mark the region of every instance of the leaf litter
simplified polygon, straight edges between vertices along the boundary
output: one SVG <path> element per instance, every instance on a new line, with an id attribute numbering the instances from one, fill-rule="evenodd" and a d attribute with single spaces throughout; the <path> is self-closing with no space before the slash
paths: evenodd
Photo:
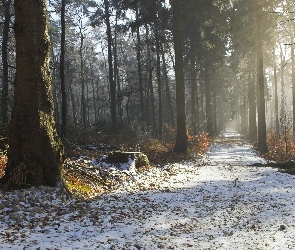
<path id="1" fill-rule="evenodd" d="M 9 192 L 0 191 L 0 242 L 2 249 L 291 249 L 295 248 L 295 212 L 294 208 L 295 198 L 295 176 L 279 172 L 273 168 L 252 166 L 254 163 L 266 163 L 241 136 L 228 129 L 203 157 L 192 161 L 156 167 L 139 173 L 132 173 L 133 177 L 111 188 L 106 192 L 87 200 L 70 197 L 60 188 L 41 187 Z"/>

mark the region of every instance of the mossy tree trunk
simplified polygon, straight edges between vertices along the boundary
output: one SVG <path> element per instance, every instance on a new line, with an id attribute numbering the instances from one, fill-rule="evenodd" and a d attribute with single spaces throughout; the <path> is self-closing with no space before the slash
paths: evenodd
<path id="1" fill-rule="evenodd" d="M 51 79 L 49 66 L 50 50 L 50 39 L 48 34 L 46 4 L 46 0 L 14 0 L 15 14 L 15 21 L 16 57 L 16 76 L 14 98 L 14 103 L 10 127 L 8 158 L 7 168 L 1 182 L 8 187 L 18 188 L 28 186 L 36 186 L 43 185 L 56 186 L 60 173 L 60 169 L 63 159 L 63 146 L 57 134 L 55 126 L 53 106 L 53 99 L 51 85 Z"/>

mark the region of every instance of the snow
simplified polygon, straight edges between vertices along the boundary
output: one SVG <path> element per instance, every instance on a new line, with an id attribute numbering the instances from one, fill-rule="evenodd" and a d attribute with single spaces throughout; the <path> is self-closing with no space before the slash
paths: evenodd
<path id="1" fill-rule="evenodd" d="M 112 171 L 120 171 L 129 172 L 133 174 L 136 170 L 135 165 L 135 160 L 130 157 L 128 157 L 128 162 L 124 163 L 117 164 L 113 165 L 113 164 L 107 162 L 108 158 L 108 157 L 106 154 L 98 159 L 95 159 L 91 162 L 93 167 L 100 168 L 104 168 L 108 169 Z"/>
<path id="2" fill-rule="evenodd" d="M 212 145 L 204 157 L 193 162 L 186 162 L 154 168 L 134 176 L 135 179 L 108 193 L 100 195 L 90 201 L 85 201 L 69 198 L 59 189 L 43 187 L 11 192 L 2 192 L 0 200 L 0 243 L 3 249 L 194 249 L 295 249 L 295 212 L 294 208 L 295 198 L 295 176 L 279 172 L 275 169 L 266 167 L 255 167 L 251 164 L 265 162 L 241 136 L 233 131 L 229 130 L 222 134 L 222 138 Z"/>

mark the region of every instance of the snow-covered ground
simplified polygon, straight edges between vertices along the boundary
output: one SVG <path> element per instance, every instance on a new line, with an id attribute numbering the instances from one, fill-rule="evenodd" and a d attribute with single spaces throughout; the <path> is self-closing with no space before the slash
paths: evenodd
<path id="1" fill-rule="evenodd" d="M 35 189 L 12 192 L 2 192 L 0 200 L 0 245 L 2 249 L 145 249 L 295 249 L 295 177 L 287 174 L 279 173 L 274 169 L 265 167 L 259 168 L 250 165 L 264 160 L 258 157 L 253 149 L 233 131 L 226 131 L 216 144 L 212 145 L 205 157 L 196 161 L 155 168 L 140 174 L 120 188 L 95 198 L 91 201 L 83 201 L 66 198 L 65 194 L 57 189 L 43 187 Z"/>

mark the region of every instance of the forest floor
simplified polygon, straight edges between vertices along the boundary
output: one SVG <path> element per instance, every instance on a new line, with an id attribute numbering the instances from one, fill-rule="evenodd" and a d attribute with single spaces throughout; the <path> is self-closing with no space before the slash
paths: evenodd
<path id="1" fill-rule="evenodd" d="M 60 189 L 43 187 L 11 192 L 0 192 L 0 244 L 2 249 L 149 249 L 295 249 L 295 176 L 280 172 L 271 167 L 257 167 L 255 163 L 265 163 L 264 159 L 260 158 L 250 144 L 234 131 L 228 130 L 217 139 L 204 156 L 192 161 L 155 167 L 139 173 L 133 173 L 132 177 L 122 185 L 89 200 L 81 200 L 67 197 Z"/>

